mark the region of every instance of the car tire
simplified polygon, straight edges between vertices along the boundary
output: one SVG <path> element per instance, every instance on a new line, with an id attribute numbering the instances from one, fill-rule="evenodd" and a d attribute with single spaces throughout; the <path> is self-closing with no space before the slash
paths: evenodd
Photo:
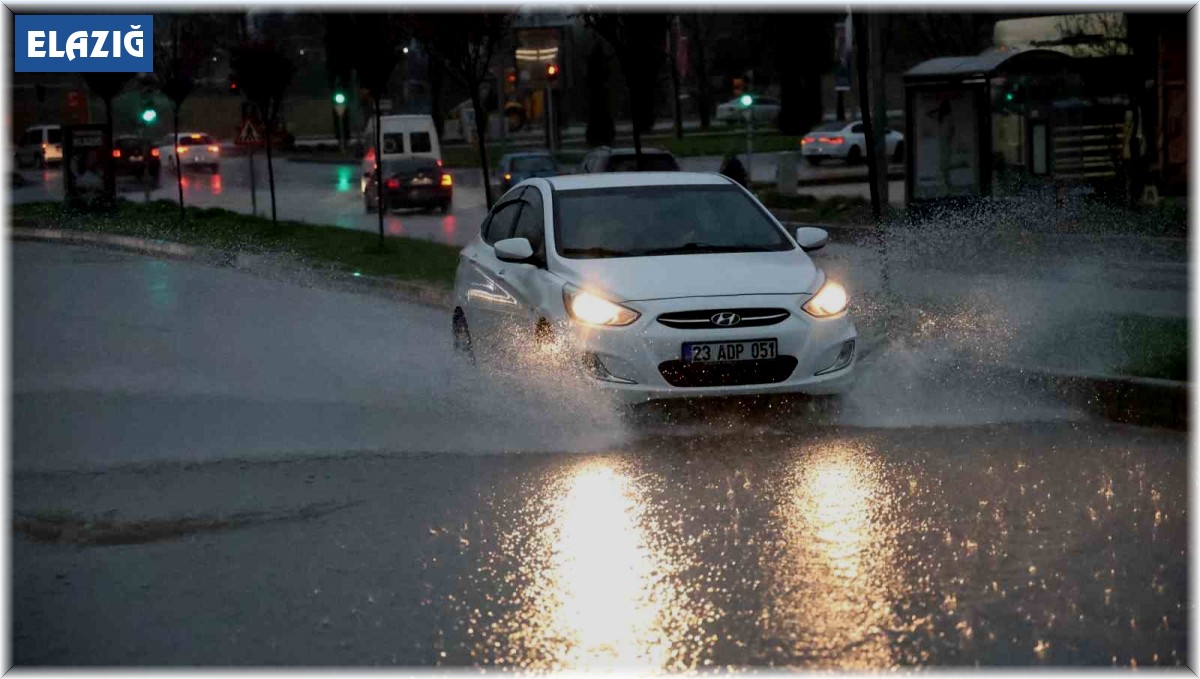
<path id="1" fill-rule="evenodd" d="M 809 165 L 815 167 L 820 165 L 822 161 L 822 158 L 818 156 L 806 156 L 805 159 Z"/>
<path id="2" fill-rule="evenodd" d="M 364 193 L 364 206 L 366 214 L 372 214 L 375 212 L 375 208 L 374 201 L 371 200 L 369 194 Z"/>
<path id="3" fill-rule="evenodd" d="M 443 215 L 449 213 L 451 204 L 449 200 L 439 205 L 440 211 Z"/>
<path id="4" fill-rule="evenodd" d="M 534 339 L 538 350 L 548 349 L 554 344 L 555 338 L 555 334 L 553 328 L 548 320 L 544 317 L 539 319 L 534 328 Z"/>
<path id="5" fill-rule="evenodd" d="M 40 153 L 35 156 L 35 160 L 34 164 L 36 168 L 41 169 L 45 169 L 48 167 L 47 162 L 43 154 Z"/>
<path id="6" fill-rule="evenodd" d="M 211 174 L 215 175 L 219 174 L 220 170 L 220 165 L 215 163 L 210 165 L 210 170 Z"/>
<path id="7" fill-rule="evenodd" d="M 897 144 L 894 150 L 892 158 L 893 162 L 903 162 L 904 158 L 904 142 L 900 140 Z"/>
<path id="8" fill-rule="evenodd" d="M 465 314 L 460 306 L 453 311 L 452 322 L 453 348 L 456 355 L 461 357 L 472 365 L 476 364 L 473 350 L 469 327 Z"/>
<path id="9" fill-rule="evenodd" d="M 847 153 L 846 160 L 847 164 L 852 165 L 859 165 L 863 160 L 863 156 L 861 151 L 858 146 L 852 146 Z"/>

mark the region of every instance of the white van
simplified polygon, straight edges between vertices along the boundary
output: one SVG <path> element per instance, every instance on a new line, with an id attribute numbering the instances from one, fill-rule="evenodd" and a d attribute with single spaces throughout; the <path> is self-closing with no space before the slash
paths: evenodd
<path id="1" fill-rule="evenodd" d="M 32 166 L 42 168 L 52 163 L 61 163 L 63 157 L 62 140 L 62 131 L 60 125 L 39 125 L 28 128 L 18 141 L 15 156 L 15 163 L 18 168 L 28 167 Z"/>
<path id="2" fill-rule="evenodd" d="M 431 115 L 389 115 L 381 117 L 381 153 L 383 160 L 426 158 L 436 160 L 441 166 L 441 157 L 439 140 Z M 375 134 L 375 118 L 370 117 L 362 136 L 364 155 L 362 163 L 362 188 L 365 193 L 366 183 L 371 180 L 376 164 L 374 156 Z"/>

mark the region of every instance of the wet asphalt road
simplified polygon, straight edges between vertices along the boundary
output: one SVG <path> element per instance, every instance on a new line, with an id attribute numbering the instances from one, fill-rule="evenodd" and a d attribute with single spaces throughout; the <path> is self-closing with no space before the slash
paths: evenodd
<path id="1" fill-rule="evenodd" d="M 725 404 L 691 415 L 623 420 L 569 381 L 465 367 L 450 361 L 446 313 L 262 272 L 258 275 L 88 248 L 18 243 L 13 246 L 13 654 L 17 664 L 305 664 L 500 665 L 532 668 L 680 669 L 730 665 L 872 668 L 912 665 L 1187 664 L 1187 435 L 1104 423 L 1004 385 L 970 381 L 895 393 L 907 408 L 892 410 L 864 364 L 865 393 L 853 394 L 841 419 L 817 419 L 802 406 L 777 410 Z M 971 410 L 956 410 L 965 392 L 977 399 Z"/>

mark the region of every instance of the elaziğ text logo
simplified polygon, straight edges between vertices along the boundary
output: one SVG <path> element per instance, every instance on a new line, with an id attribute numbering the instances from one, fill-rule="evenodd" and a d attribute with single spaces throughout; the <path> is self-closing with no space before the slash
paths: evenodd
<path id="1" fill-rule="evenodd" d="M 149 15 L 26 15 L 16 14 L 15 19 L 14 50 L 15 72 L 132 72 L 143 73 L 153 71 L 153 17 Z"/>

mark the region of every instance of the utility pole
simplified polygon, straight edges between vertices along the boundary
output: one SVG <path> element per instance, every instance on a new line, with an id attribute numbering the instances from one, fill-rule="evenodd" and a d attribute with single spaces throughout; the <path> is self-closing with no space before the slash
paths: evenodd
<path id="1" fill-rule="evenodd" d="M 870 97 L 874 110 L 871 120 L 874 130 L 873 148 L 871 150 L 875 158 L 876 177 L 881 213 L 886 213 L 890 206 L 889 199 L 888 160 L 886 151 L 887 105 L 883 67 L 881 32 L 881 15 L 876 12 L 868 14 L 869 30 L 870 74 L 869 81 L 871 90 Z"/>
<path id="2" fill-rule="evenodd" d="M 674 130 L 676 139 L 683 139 L 683 129 L 680 93 L 680 71 L 678 62 L 680 38 L 680 17 L 676 15 L 672 19 L 669 35 L 670 60 L 674 102 Z"/>

